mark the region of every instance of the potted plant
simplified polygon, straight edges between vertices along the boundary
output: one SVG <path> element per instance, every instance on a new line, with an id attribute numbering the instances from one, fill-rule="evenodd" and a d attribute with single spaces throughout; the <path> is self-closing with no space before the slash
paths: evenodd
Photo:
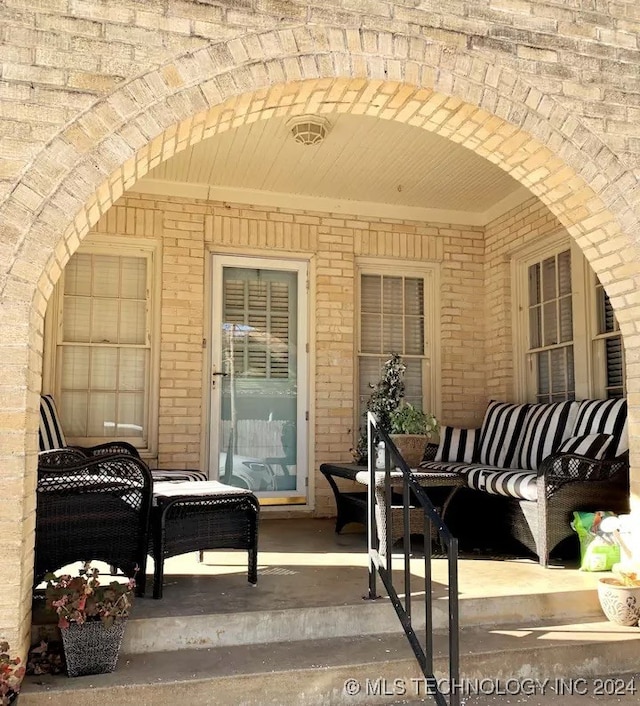
<path id="1" fill-rule="evenodd" d="M 2 640 L 0 643 L 0 706 L 6 706 L 15 702 L 17 698 L 25 672 L 25 668 L 21 665 L 21 661 L 19 657 L 10 658 L 9 642 Z"/>
<path id="2" fill-rule="evenodd" d="M 397 353 L 392 353 L 390 358 L 384 363 L 380 379 L 375 384 L 369 383 L 369 387 L 373 390 L 366 405 L 366 411 L 373 413 L 377 420 L 378 427 L 387 433 L 391 433 L 391 426 L 390 415 L 401 403 L 404 396 L 404 374 L 407 367 Z M 356 461 L 363 464 L 367 463 L 367 441 L 366 430 L 360 436 L 355 449 L 351 450 Z"/>
<path id="3" fill-rule="evenodd" d="M 613 568 L 614 577 L 601 577 L 598 581 L 598 595 L 602 609 L 608 619 L 615 624 L 629 626 L 639 625 L 640 615 L 640 567 L 628 564 L 616 564 Z"/>
<path id="4" fill-rule="evenodd" d="M 431 438 L 432 434 L 438 431 L 439 425 L 434 415 L 425 412 L 409 403 L 404 402 L 391 413 L 390 418 L 391 431 L 390 437 L 396 446 L 409 467 L 417 467 L 422 459 L 427 441 Z"/>
<path id="5" fill-rule="evenodd" d="M 47 606 L 57 613 L 63 644 L 68 676 L 75 676 L 110 672 L 115 669 L 118 655 L 135 590 L 135 581 L 132 577 L 126 582 L 112 581 L 107 585 L 100 585 L 98 569 L 86 563 L 77 576 L 48 574 L 45 578 L 47 582 L 45 596 Z"/>

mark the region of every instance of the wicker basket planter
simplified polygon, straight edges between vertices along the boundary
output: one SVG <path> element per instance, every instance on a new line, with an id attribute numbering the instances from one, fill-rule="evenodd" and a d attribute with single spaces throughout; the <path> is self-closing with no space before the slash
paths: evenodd
<path id="1" fill-rule="evenodd" d="M 390 437 L 405 461 L 410 468 L 416 468 L 422 460 L 428 439 L 427 435 L 413 434 L 390 434 Z"/>
<path id="2" fill-rule="evenodd" d="M 627 626 L 637 626 L 640 619 L 640 586 L 626 586 L 622 584 L 615 578 L 600 578 L 598 582 L 598 595 L 602 609 L 608 619 L 615 624 Z"/>
<path id="3" fill-rule="evenodd" d="M 100 621 L 89 621 L 81 624 L 75 623 L 70 623 L 69 627 L 61 629 L 68 676 L 73 677 L 111 672 L 115 670 L 126 624 L 126 619 L 117 619 L 109 627 Z"/>

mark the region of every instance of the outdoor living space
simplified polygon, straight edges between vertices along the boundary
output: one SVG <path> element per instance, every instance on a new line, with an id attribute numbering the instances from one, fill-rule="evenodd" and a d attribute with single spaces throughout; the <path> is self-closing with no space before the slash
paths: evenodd
<path id="1" fill-rule="evenodd" d="M 216 692 L 219 703 L 343 703 L 345 679 L 418 679 L 420 672 L 388 599 L 364 600 L 368 590 L 366 535 L 364 528 L 353 523 L 336 536 L 332 519 L 270 519 L 267 510 L 261 520 L 257 586 L 247 583 L 247 554 L 243 551 L 210 551 L 199 561 L 195 552 L 166 560 L 163 600 L 151 599 L 151 591 L 135 601 L 116 673 L 69 680 L 65 675 L 27 678 L 20 701 L 28 706 L 61 697 L 68 706 L 99 696 L 106 703 L 172 704 L 176 686 L 194 697 Z M 640 634 L 636 628 L 625 628 L 606 622 L 598 604 L 596 588 L 598 574 L 578 571 L 578 561 L 553 561 L 551 567 L 542 568 L 534 555 L 463 555 L 459 562 L 461 676 L 466 678 L 577 677 L 634 670 Z M 447 644 L 445 635 L 447 567 L 444 559 L 433 559 L 436 674 L 446 675 Z M 410 565 L 416 631 L 420 631 L 425 619 L 420 609 L 425 564 L 415 537 Z M 402 554 L 393 554 L 394 569 L 402 586 Z M 394 702 L 392 693 L 375 703 Z M 349 703 L 369 703 L 350 697 Z"/>

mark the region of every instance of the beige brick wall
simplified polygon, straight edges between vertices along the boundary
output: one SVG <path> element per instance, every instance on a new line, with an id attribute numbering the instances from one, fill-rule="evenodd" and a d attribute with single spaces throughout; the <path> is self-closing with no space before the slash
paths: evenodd
<path id="1" fill-rule="evenodd" d="M 299 112 L 346 112 L 379 116 L 436 132 L 495 162 L 539 196 L 577 241 L 609 291 L 626 340 L 631 418 L 632 493 L 640 498 L 640 479 L 634 464 L 640 445 L 637 417 L 640 413 L 640 370 L 636 362 L 640 341 L 640 249 L 640 202 L 637 171 L 640 161 L 639 11 L 635 2 L 560 3 L 555 0 L 463 0 L 453 3 L 421 3 L 418 7 L 370 0 L 327 0 L 321 7 L 305 1 L 205 4 L 192 0 L 148 4 L 130 0 L 110 4 L 99 0 L 6 0 L 0 6 L 0 318 L 2 360 L 13 354 L 19 362 L 0 370 L 0 395 L 22 400 L 11 409 L 28 422 L 25 434 L 8 418 L 0 422 L 2 467 L 24 470 L 24 492 L 4 500 L 22 509 L 10 521 L 5 566 L 0 566 L 0 579 L 9 589 L 0 609 L 0 635 L 24 641 L 28 622 L 30 553 L 32 544 L 36 406 L 41 381 L 42 319 L 54 282 L 83 237 L 116 200 L 146 172 L 181 147 L 246 121 Z M 508 304 L 508 276 L 503 263 L 488 261 L 486 308 L 498 317 Z M 484 364 L 496 370 L 506 354 L 506 315 Z M 491 394 L 508 390 L 509 375 L 504 371 L 490 379 Z M 180 444 L 191 453 L 194 429 L 185 423 Z M 190 351 L 166 350 L 174 354 L 172 370 L 178 370 Z M 453 333 L 460 322 L 443 320 Z"/>
<path id="2" fill-rule="evenodd" d="M 205 272 L 210 251 L 273 256 L 274 250 L 311 259 L 316 290 L 311 293 L 314 326 L 310 358 L 315 361 L 315 369 L 310 371 L 312 389 L 310 443 L 315 461 L 314 477 L 316 512 L 324 516 L 336 512 L 329 487 L 317 470 L 321 462 L 352 460 L 349 451 L 353 444 L 356 346 L 355 265 L 357 257 L 425 260 L 438 263 L 441 271 L 441 419 L 448 424 L 475 424 L 486 402 L 484 350 L 483 297 L 483 229 L 449 224 L 425 224 L 401 221 L 392 222 L 311 212 L 277 210 L 140 194 L 124 197 L 93 227 L 93 232 L 107 241 L 110 235 L 154 238 L 161 246 L 162 297 L 160 331 L 158 462 L 161 467 L 199 467 L 202 441 L 208 430 L 203 424 L 203 368 L 207 363 L 201 342 L 210 335 L 205 317 Z"/>
<path id="3" fill-rule="evenodd" d="M 538 199 L 532 198 L 487 224 L 485 232 L 485 265 L 484 269 L 486 300 L 485 316 L 487 341 L 486 348 L 487 391 L 489 398 L 515 400 L 514 383 L 512 315 L 511 253 L 517 248 L 538 242 L 551 234 L 565 230 L 556 217 Z"/>

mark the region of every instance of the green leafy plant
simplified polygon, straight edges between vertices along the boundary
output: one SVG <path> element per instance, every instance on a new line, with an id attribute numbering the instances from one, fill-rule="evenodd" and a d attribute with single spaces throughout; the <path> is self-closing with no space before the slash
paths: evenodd
<path id="1" fill-rule="evenodd" d="M 67 628 L 71 622 L 81 624 L 87 621 L 101 621 L 108 626 L 116 619 L 128 617 L 134 595 L 135 581 L 132 577 L 126 582 L 113 581 L 106 585 L 100 585 L 98 569 L 86 563 L 77 576 L 48 574 L 45 578 L 47 582 L 45 594 L 46 604 L 58 614 L 58 627 Z"/>
<path id="2" fill-rule="evenodd" d="M 438 431 L 439 425 L 434 415 L 425 412 L 409 403 L 404 403 L 391 412 L 390 417 L 391 433 L 396 434 L 412 434 L 424 435 L 430 438 L 432 434 Z"/>
<path id="3" fill-rule="evenodd" d="M 19 657 L 11 658 L 9 644 L 7 641 L 0 641 L 0 706 L 6 706 L 12 703 L 14 699 L 19 692 L 25 672 L 25 668 L 21 665 L 21 661 Z"/>
<path id="4" fill-rule="evenodd" d="M 392 353 L 390 358 L 383 365 L 380 379 L 375 384 L 369 383 L 369 388 L 373 390 L 367 402 L 364 416 L 366 420 L 366 412 L 372 412 L 377 420 L 379 428 L 388 433 L 392 432 L 391 427 L 390 415 L 400 404 L 404 396 L 405 387 L 404 382 L 404 374 L 407 368 L 398 353 Z M 361 433 L 355 448 L 351 450 L 355 460 L 360 463 L 365 463 L 368 455 L 366 428 Z"/>

